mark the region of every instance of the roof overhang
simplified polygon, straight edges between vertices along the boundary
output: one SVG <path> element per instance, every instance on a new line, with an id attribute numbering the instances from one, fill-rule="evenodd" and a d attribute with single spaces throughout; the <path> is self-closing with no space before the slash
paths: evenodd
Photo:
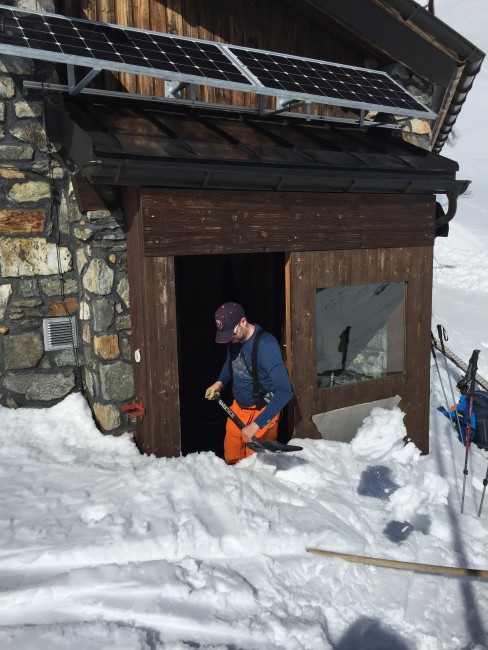
<path id="1" fill-rule="evenodd" d="M 378 127 L 366 129 L 313 124 L 304 125 L 302 121 L 284 120 L 279 117 L 263 119 L 245 117 L 220 111 L 168 107 L 152 102 L 139 103 L 84 100 L 67 100 L 66 109 L 59 117 L 63 149 L 91 183 L 98 185 L 133 185 L 158 187 L 288 191 L 334 192 L 347 193 L 447 195 L 449 199 L 448 221 L 454 216 L 458 196 L 466 190 L 470 182 L 456 179 L 458 166 L 456 162 L 406 143 L 395 133 Z"/>

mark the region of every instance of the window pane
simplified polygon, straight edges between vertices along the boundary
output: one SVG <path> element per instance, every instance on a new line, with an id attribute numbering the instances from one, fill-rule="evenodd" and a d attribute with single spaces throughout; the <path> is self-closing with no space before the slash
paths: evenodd
<path id="1" fill-rule="evenodd" d="M 316 290 L 317 336 L 317 380 L 319 388 L 349 384 L 403 372 L 404 366 L 404 305 L 405 283 L 384 283 L 380 284 L 321 288 Z"/>

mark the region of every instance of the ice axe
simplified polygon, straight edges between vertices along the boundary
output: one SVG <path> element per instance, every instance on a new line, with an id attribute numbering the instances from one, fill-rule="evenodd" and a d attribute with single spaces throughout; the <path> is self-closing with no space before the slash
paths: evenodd
<path id="1" fill-rule="evenodd" d="M 303 447 L 295 445 L 290 445 L 278 442 L 279 441 L 262 441 L 254 436 L 252 440 L 245 443 L 247 447 L 256 452 L 263 452 L 267 451 L 275 453 L 286 452 L 301 451 Z M 216 401 L 232 420 L 241 431 L 246 426 L 233 410 L 221 399 L 220 395 L 217 391 L 215 394 L 218 398 Z"/>

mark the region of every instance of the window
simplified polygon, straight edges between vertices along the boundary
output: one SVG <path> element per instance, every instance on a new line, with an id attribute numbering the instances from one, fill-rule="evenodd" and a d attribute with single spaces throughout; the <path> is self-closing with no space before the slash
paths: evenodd
<path id="1" fill-rule="evenodd" d="M 316 343 L 317 371 L 317 381 L 319 389 L 365 381 L 403 372 L 404 366 L 404 309 L 405 283 L 391 283 L 323 288 L 316 289 L 317 338 Z"/>

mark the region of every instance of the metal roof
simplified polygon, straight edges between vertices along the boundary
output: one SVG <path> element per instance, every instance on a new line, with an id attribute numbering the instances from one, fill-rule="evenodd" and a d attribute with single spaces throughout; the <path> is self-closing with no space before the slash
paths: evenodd
<path id="1" fill-rule="evenodd" d="M 61 137 L 66 154 L 79 167 L 90 182 L 102 185 L 135 185 L 164 187 L 373 193 L 445 194 L 450 197 L 450 218 L 454 215 L 457 197 L 466 190 L 469 181 L 456 180 L 457 162 L 406 143 L 398 132 L 379 127 L 362 128 L 340 124 L 335 125 L 274 117 L 266 118 L 230 112 L 180 106 L 168 106 L 154 102 L 126 101 L 78 97 L 66 99 L 64 111 L 58 124 L 62 125 Z"/>

